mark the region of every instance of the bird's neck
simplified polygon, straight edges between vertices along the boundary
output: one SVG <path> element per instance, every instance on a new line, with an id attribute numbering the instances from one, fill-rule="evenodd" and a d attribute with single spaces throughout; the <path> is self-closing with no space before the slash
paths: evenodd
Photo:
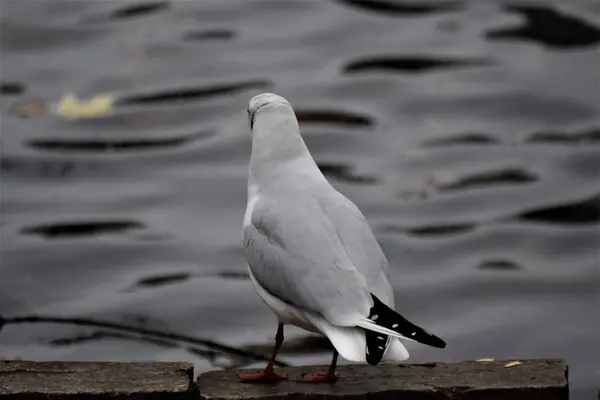
<path id="1" fill-rule="evenodd" d="M 250 162 L 248 194 L 250 198 L 257 187 L 277 177 L 281 177 L 285 174 L 288 179 L 312 179 L 316 181 L 325 179 L 309 152 L 301 136 L 299 126 L 295 116 L 291 118 L 284 118 L 262 119 L 253 129 L 252 151 Z"/>

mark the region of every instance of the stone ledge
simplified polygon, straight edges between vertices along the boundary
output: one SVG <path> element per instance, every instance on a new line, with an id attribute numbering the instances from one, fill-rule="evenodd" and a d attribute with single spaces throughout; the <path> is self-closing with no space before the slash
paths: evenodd
<path id="1" fill-rule="evenodd" d="M 80 399 L 84 400 L 109 398 L 114 399 L 149 399 L 153 400 L 164 399 L 198 399 L 193 383 L 193 365 L 189 363 L 175 362 L 124 363 L 112 362 L 44 362 L 22 361 L 0 361 L 0 399 Z"/>
<path id="2" fill-rule="evenodd" d="M 502 399 L 519 400 L 558 400 L 568 399 L 568 369 L 564 361 L 550 359 L 546 360 L 521 360 L 522 364 L 507 369 L 503 366 L 509 361 L 497 361 L 486 363 L 470 361 L 453 364 L 432 363 L 422 364 L 396 364 L 379 366 L 357 365 L 340 366 L 338 370 L 340 378 L 335 384 L 301 384 L 290 381 L 273 384 L 245 384 L 238 382 L 236 371 L 217 371 L 201 374 L 198 378 L 197 385 L 193 383 L 193 366 L 188 363 L 151 362 L 145 363 L 0 361 L 0 399 L 153 399 L 258 400 L 314 400 L 367 398 L 373 400 L 401 399 L 406 400 L 498 400 Z M 308 366 L 280 369 L 293 379 L 305 372 L 324 370 L 326 366 Z"/>
<path id="3" fill-rule="evenodd" d="M 547 359 L 545 360 L 520 360 L 522 364 L 507 369 L 503 366 L 511 360 L 485 363 L 470 361 L 452 364 L 433 363 L 423 364 L 385 365 L 374 367 L 366 365 L 350 365 L 338 367 L 339 380 L 332 384 L 303 384 L 287 381 L 271 384 L 257 384 L 241 383 L 237 381 L 236 371 L 217 371 L 204 373 L 199 376 L 197 383 L 202 400 L 300 400 L 357 399 L 382 400 L 400 399 L 405 400 L 498 400 L 502 399 L 519 400 L 560 400 L 569 399 L 567 364 L 561 360 Z M 291 379 L 298 378 L 301 373 L 327 369 L 324 367 L 294 367 L 277 369 L 286 373 Z"/>

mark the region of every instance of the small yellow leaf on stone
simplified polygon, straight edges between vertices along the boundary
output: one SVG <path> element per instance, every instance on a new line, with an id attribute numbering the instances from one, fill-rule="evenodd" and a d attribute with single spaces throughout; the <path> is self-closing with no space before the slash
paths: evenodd
<path id="1" fill-rule="evenodd" d="M 491 358 L 484 358 L 476 360 L 476 362 L 484 363 L 491 362 L 495 361 L 495 359 Z"/>
<path id="2" fill-rule="evenodd" d="M 509 368 L 512 367 L 523 364 L 519 361 L 513 361 L 511 362 L 510 362 L 504 365 L 505 368 Z"/>
<path id="3" fill-rule="evenodd" d="M 113 94 L 104 94 L 96 96 L 88 100 L 79 100 L 72 92 L 64 95 L 55 107 L 55 113 L 60 116 L 67 119 L 93 118 L 105 116 L 110 113 L 115 99 Z"/>

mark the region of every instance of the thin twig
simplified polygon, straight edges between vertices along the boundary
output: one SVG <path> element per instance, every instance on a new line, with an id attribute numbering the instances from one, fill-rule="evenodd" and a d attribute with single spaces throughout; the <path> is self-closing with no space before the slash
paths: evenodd
<path id="1" fill-rule="evenodd" d="M 255 360 L 268 361 L 269 357 L 264 355 L 244 350 L 229 346 L 210 340 L 197 338 L 185 335 L 133 326 L 116 323 L 85 318 L 77 318 L 46 316 L 30 315 L 32 316 L 22 316 L 7 318 L 0 317 L 0 328 L 4 325 L 12 324 L 43 323 L 68 324 L 83 326 L 90 326 L 129 332 L 165 339 L 193 344 L 200 345 L 234 355 Z M 290 365 L 281 361 L 275 361 L 276 366 L 287 367 Z"/>

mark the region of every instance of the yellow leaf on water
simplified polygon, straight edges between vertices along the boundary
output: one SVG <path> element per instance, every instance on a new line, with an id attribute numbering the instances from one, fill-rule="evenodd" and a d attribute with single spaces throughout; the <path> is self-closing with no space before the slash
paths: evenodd
<path id="1" fill-rule="evenodd" d="M 512 367 L 523 364 L 519 361 L 513 361 L 511 362 L 510 362 L 504 365 L 505 368 L 509 368 Z"/>
<path id="2" fill-rule="evenodd" d="M 476 362 L 484 363 L 491 362 L 495 361 L 495 359 L 491 358 L 484 358 L 476 360 Z"/>
<path id="3" fill-rule="evenodd" d="M 68 119 L 95 118 L 104 116 L 110 113 L 115 99 L 114 95 L 108 94 L 97 95 L 88 100 L 79 100 L 72 92 L 64 95 L 55 107 L 54 112 L 61 117 Z"/>

